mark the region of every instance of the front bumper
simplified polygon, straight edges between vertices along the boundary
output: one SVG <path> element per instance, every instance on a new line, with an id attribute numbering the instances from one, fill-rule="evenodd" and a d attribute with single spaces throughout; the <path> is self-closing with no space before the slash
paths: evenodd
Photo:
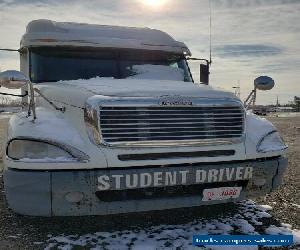
<path id="1" fill-rule="evenodd" d="M 236 201 L 267 194 L 279 186 L 282 181 L 283 174 L 287 166 L 287 159 L 283 157 L 278 158 L 218 163 L 190 164 L 186 166 L 182 165 L 177 166 L 173 165 L 161 167 L 149 167 L 122 169 L 80 170 L 56 171 L 27 171 L 23 170 L 7 169 L 4 174 L 4 183 L 7 200 L 10 207 L 17 213 L 25 215 L 42 216 L 67 216 L 100 215 L 158 210 L 205 205 L 216 204 Z M 181 171 L 200 169 L 226 169 L 241 168 L 245 168 L 249 167 L 253 168 L 252 177 L 248 179 L 227 181 L 219 179 L 214 182 L 208 180 L 203 183 L 191 183 L 188 176 L 186 182 L 178 185 L 142 188 L 141 187 L 129 189 L 121 185 L 119 189 L 107 190 L 99 190 L 99 176 L 108 175 L 140 174 L 145 173 Z M 206 188 L 213 188 L 224 186 L 241 186 L 243 187 L 239 198 L 220 201 L 202 201 L 202 191 Z M 65 197 L 71 197 L 71 201 Z M 81 201 L 75 201 L 79 197 Z"/>

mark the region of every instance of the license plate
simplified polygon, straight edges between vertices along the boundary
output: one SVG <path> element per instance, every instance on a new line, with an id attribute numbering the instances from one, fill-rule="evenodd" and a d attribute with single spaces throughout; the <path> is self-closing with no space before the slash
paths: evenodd
<path id="1" fill-rule="evenodd" d="M 219 187 L 221 188 L 204 189 L 203 192 L 203 196 L 202 201 L 223 200 L 224 200 L 232 198 L 238 198 L 242 189 L 242 187 Z"/>

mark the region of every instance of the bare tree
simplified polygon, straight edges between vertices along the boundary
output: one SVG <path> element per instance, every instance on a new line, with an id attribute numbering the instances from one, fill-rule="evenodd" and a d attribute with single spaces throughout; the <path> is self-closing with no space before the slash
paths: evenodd
<path id="1" fill-rule="evenodd" d="M 294 104 L 297 112 L 300 112 L 300 97 L 296 96 L 294 96 Z"/>

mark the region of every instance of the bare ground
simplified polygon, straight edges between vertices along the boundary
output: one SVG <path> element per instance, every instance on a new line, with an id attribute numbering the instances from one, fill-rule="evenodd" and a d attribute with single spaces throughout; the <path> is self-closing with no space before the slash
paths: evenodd
<path id="1" fill-rule="evenodd" d="M 258 202 L 268 204 L 273 207 L 273 212 L 274 216 L 280 220 L 290 224 L 297 228 L 300 228 L 300 159 L 300 116 L 296 117 L 269 117 L 268 119 L 273 122 L 273 123 L 280 132 L 289 147 L 287 155 L 289 160 L 288 170 L 287 171 L 284 178 L 284 184 L 275 192 L 273 192 L 268 195 L 257 200 Z"/>

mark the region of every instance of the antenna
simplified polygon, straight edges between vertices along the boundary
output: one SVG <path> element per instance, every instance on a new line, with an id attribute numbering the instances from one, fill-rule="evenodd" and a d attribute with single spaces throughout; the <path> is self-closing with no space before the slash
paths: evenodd
<path id="1" fill-rule="evenodd" d="M 209 35 L 210 43 L 209 48 L 210 46 L 209 51 L 209 64 L 213 63 L 212 62 L 212 11 L 211 0 L 209 0 Z"/>

